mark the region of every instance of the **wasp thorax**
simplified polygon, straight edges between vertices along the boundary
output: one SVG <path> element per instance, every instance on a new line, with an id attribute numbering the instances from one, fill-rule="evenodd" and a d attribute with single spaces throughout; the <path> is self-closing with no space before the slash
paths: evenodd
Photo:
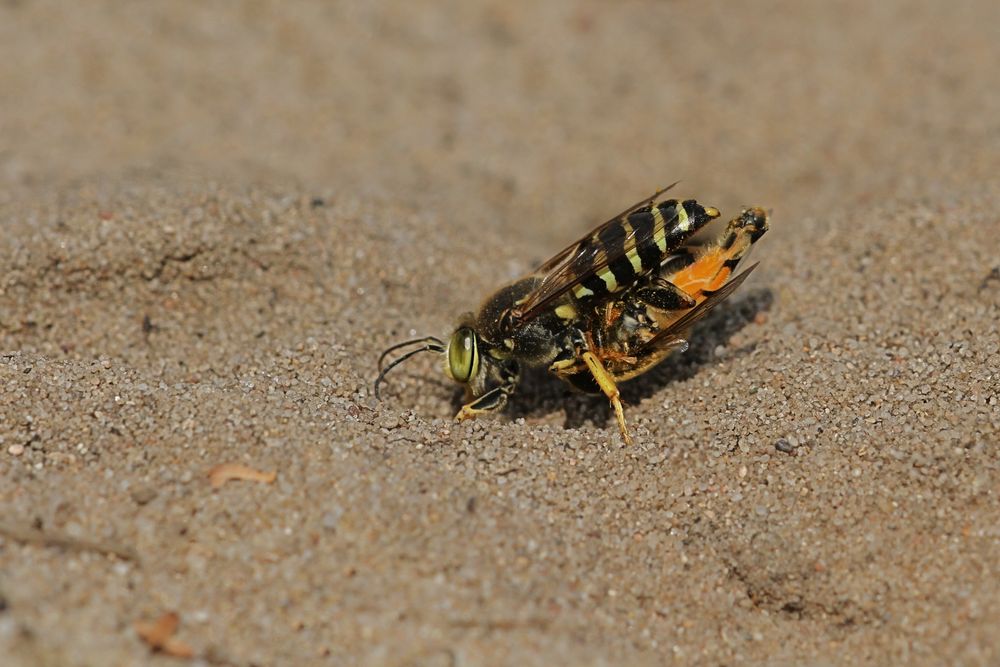
<path id="1" fill-rule="evenodd" d="M 460 327 L 453 334 L 449 342 L 447 350 L 447 372 L 456 382 L 467 383 L 478 374 L 480 362 L 477 337 L 474 331 L 468 327 Z"/>

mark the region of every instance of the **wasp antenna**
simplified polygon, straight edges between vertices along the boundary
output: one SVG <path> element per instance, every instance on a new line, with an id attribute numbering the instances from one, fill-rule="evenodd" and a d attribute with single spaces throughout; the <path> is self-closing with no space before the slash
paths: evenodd
<path id="1" fill-rule="evenodd" d="M 394 345 L 383 351 L 378 360 L 378 370 L 382 371 L 382 365 L 386 357 L 392 352 L 401 348 L 416 344 L 426 344 L 433 343 L 443 348 L 445 345 L 443 341 L 434 336 L 426 336 L 401 342 Z"/>
<path id="2" fill-rule="evenodd" d="M 417 342 L 430 341 L 422 347 L 409 351 L 393 361 L 383 370 L 381 370 L 374 383 L 374 392 L 377 399 L 381 400 L 379 388 L 386 375 L 394 368 L 411 357 L 422 352 L 430 351 L 440 353 L 444 353 L 446 350 L 444 343 L 435 337 L 428 337 L 426 338 L 402 343 L 392 347 L 384 353 L 380 359 L 379 365 L 381 369 L 382 358 L 384 358 L 386 353 L 403 346 Z"/>

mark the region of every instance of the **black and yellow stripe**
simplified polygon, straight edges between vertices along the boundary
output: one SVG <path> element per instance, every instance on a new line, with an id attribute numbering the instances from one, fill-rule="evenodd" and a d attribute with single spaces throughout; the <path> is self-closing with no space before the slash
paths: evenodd
<path id="1" fill-rule="evenodd" d="M 595 249 L 594 260 L 595 271 L 582 275 L 573 292 L 578 300 L 617 292 L 631 287 L 638 279 L 654 270 L 689 237 L 708 222 L 720 215 L 717 209 L 703 206 L 694 200 L 677 201 L 672 199 L 653 205 L 647 205 L 624 215 L 612 224 L 603 227 L 589 239 L 589 244 Z"/>

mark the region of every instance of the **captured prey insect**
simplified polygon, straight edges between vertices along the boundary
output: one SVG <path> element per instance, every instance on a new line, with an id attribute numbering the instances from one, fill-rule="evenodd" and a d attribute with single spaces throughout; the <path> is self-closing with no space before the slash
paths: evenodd
<path id="1" fill-rule="evenodd" d="M 389 370 L 418 353 L 430 351 L 444 355 L 446 374 L 467 387 L 467 401 L 455 417 L 460 421 L 502 409 L 518 385 L 520 366 L 548 367 L 548 371 L 580 391 L 604 394 L 612 405 L 624 442 L 631 444 L 617 385 L 649 370 L 673 352 L 687 350 L 687 335 L 693 325 L 738 288 L 757 264 L 734 276 L 735 269 L 752 245 L 767 231 L 766 211 L 755 207 L 743 210 L 713 244 L 694 244 L 689 239 L 720 212 L 690 199 L 656 201 L 672 185 L 633 205 L 544 263 L 533 273 L 506 286 L 487 299 L 478 312 L 463 315 L 447 343 L 433 336 L 406 341 L 388 348 L 379 358 L 375 394 Z M 388 354 L 407 347 L 411 348 L 383 368 Z"/>

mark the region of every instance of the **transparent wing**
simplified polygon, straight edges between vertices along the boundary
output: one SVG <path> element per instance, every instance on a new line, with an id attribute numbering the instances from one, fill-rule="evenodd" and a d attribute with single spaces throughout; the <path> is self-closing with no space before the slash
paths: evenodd
<path id="1" fill-rule="evenodd" d="M 734 292 L 759 264 L 755 263 L 733 278 L 720 288 L 710 293 L 708 297 L 685 313 L 681 317 L 659 332 L 642 346 L 639 351 L 660 347 L 664 345 L 676 344 L 683 339 L 682 334 L 696 323 L 707 315 L 718 305 Z"/>
<path id="2" fill-rule="evenodd" d="M 514 327 L 524 324 L 543 312 L 555 301 L 582 281 L 599 273 L 624 254 L 624 248 L 642 244 L 646 239 L 638 236 L 635 228 L 627 233 L 620 222 L 623 217 L 651 204 L 661 195 L 676 185 L 676 182 L 627 208 L 560 252 L 540 266 L 535 273 L 543 275 L 542 281 L 534 290 L 524 297 L 518 307 L 512 314 Z M 610 256 L 603 252 L 605 247 L 623 248 L 619 254 Z"/>

